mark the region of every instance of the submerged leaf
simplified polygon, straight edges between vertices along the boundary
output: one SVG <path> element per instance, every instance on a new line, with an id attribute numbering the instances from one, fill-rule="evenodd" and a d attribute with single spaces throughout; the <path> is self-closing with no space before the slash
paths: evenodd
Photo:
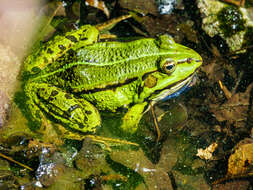
<path id="1" fill-rule="evenodd" d="M 247 119 L 248 106 L 250 105 L 250 92 L 253 87 L 253 84 L 250 84 L 245 92 L 239 92 L 232 95 L 225 103 L 221 105 L 217 104 L 212 104 L 210 105 L 211 109 L 211 112 L 213 112 L 218 121 L 222 122 L 223 121 L 229 121 L 236 124 L 237 127 L 244 123 Z"/>

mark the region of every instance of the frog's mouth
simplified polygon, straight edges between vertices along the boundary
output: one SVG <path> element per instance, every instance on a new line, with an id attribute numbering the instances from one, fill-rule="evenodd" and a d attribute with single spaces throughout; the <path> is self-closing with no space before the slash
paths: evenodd
<path id="1" fill-rule="evenodd" d="M 196 78 L 197 78 L 195 73 L 194 73 L 188 77 L 184 80 L 177 83 L 172 86 L 171 85 L 156 94 L 155 97 L 151 97 L 152 104 L 154 104 L 159 101 L 165 101 L 167 100 L 178 96 L 184 92 L 188 91 L 196 82 Z"/>

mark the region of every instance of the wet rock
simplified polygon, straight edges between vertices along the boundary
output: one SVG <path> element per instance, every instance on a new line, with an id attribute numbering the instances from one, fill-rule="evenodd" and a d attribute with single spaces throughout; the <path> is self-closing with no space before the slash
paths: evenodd
<path id="1" fill-rule="evenodd" d="M 3 126 L 5 121 L 8 114 L 9 103 L 9 99 L 4 92 L 0 90 L 0 127 L 2 127 Z"/>
<path id="2" fill-rule="evenodd" d="M 102 172 L 106 172 L 110 171 L 110 169 L 105 159 L 106 154 L 105 153 L 100 147 L 95 144 L 93 144 L 91 140 L 87 139 L 89 140 L 84 140 L 83 147 L 79 153 L 76 159 L 75 164 L 78 169 L 86 171 L 87 172 L 85 172 L 87 176 L 92 175 L 98 175 Z"/>
<path id="3" fill-rule="evenodd" d="M 15 55 L 11 50 L 11 49 L 7 47 L 0 44 L 0 127 L 3 126 L 6 120 L 6 116 L 8 115 L 8 111 L 10 107 L 10 101 L 13 97 L 13 93 L 16 87 L 16 80 L 19 70 L 20 61 L 18 59 Z"/>
<path id="4" fill-rule="evenodd" d="M 198 0 L 197 3 L 201 13 L 202 19 L 202 28 L 209 36 L 213 37 L 217 35 L 224 39 L 232 52 L 237 51 L 244 48 L 244 45 L 248 39 L 247 35 L 253 26 L 252 15 L 251 17 L 252 8 L 248 8 L 238 7 L 216 0 Z"/>
<path id="5" fill-rule="evenodd" d="M 0 159 L 0 170 L 9 170 L 10 169 L 9 164 L 6 160 Z"/>
<path id="6" fill-rule="evenodd" d="M 19 185 L 19 184 L 16 178 L 12 172 L 8 170 L 0 170 L 0 189 L 3 190 L 18 189 Z"/>
<path id="7" fill-rule="evenodd" d="M 186 175 L 181 173 L 177 171 L 174 171 L 172 172 L 176 182 L 178 189 L 185 189 L 200 190 L 198 189 L 205 190 L 210 190 L 211 188 L 207 183 L 205 180 L 203 175 L 194 175 L 196 176 L 190 175 Z"/>
<path id="8" fill-rule="evenodd" d="M 156 1 L 158 5 L 158 9 L 160 14 L 168 14 L 172 13 L 172 12 L 177 5 L 180 1 L 176 0 L 156 0 Z"/>
<path id="9" fill-rule="evenodd" d="M 148 1 L 142 0 L 137 1 L 135 0 L 126 0 L 128 1 L 123 0 L 119 0 L 119 5 L 124 8 L 126 8 L 130 10 L 134 10 L 141 13 L 146 14 L 150 13 L 151 14 L 157 15 L 158 14 L 158 10 L 156 5 L 155 0 Z"/>
<path id="10" fill-rule="evenodd" d="M 241 175 L 250 175 L 253 171 L 253 139 L 248 138 L 241 141 L 236 145 L 234 153 L 230 156 L 229 160 L 228 169 L 228 174 L 226 174 L 230 176 Z"/>
<path id="11" fill-rule="evenodd" d="M 130 168 L 141 175 L 144 179 L 145 183 L 148 187 L 148 189 L 166 189 L 171 190 L 173 189 L 171 183 L 170 179 L 167 173 L 167 166 L 166 168 L 162 168 L 157 165 L 152 164 L 150 160 L 148 160 L 145 156 L 143 151 L 142 150 L 134 151 L 122 151 L 118 150 L 120 151 L 113 151 L 110 155 L 113 160 L 120 163 L 129 168 Z"/>

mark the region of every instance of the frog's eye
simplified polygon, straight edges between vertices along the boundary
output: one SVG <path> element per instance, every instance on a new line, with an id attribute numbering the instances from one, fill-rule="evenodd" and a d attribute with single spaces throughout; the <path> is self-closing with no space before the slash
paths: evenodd
<path id="1" fill-rule="evenodd" d="M 176 62 L 173 60 L 172 59 L 168 59 L 167 61 L 166 59 L 162 66 L 162 70 L 167 74 L 170 74 L 175 71 L 176 67 Z"/>

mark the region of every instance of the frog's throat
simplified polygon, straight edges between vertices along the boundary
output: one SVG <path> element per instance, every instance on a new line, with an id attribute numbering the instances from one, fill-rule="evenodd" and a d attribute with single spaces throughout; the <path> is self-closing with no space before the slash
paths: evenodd
<path id="1" fill-rule="evenodd" d="M 151 102 L 152 105 L 156 104 L 159 101 L 166 98 L 168 96 L 178 91 L 185 86 L 190 86 L 188 87 L 192 86 L 192 83 L 196 81 L 194 80 L 195 76 L 195 73 L 193 73 L 193 74 L 186 78 L 185 80 L 177 82 L 177 83 L 172 86 L 171 85 L 166 88 L 166 89 L 160 91 L 160 93 L 159 91 L 155 97 L 152 97 Z"/>

